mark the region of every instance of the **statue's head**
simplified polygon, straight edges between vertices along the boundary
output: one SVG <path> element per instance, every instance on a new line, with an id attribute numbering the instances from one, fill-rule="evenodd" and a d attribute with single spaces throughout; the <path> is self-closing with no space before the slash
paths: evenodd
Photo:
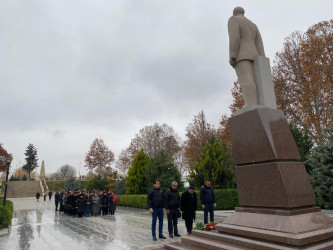
<path id="1" fill-rule="evenodd" d="M 240 15 L 244 15 L 245 11 L 242 7 L 236 7 L 235 9 L 234 7 L 233 14 L 235 16 Z"/>

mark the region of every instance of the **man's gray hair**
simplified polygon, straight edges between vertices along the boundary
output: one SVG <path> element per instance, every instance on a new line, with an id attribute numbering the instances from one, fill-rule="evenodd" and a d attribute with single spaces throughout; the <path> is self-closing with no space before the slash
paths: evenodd
<path id="1" fill-rule="evenodd" d="M 233 14 L 235 16 L 237 16 L 239 14 L 243 14 L 244 16 L 245 12 L 244 8 L 240 7 L 236 7 L 235 9 L 234 7 Z"/>
<path id="2" fill-rule="evenodd" d="M 178 185 L 177 181 L 173 181 L 171 184 L 171 186 L 175 185 L 176 187 Z"/>

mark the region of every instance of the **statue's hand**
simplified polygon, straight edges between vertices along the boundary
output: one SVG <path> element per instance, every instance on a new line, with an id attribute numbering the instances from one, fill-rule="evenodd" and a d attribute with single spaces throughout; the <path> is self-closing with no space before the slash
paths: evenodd
<path id="1" fill-rule="evenodd" d="M 230 58 L 229 61 L 230 65 L 234 68 L 236 64 L 236 59 L 234 58 Z"/>

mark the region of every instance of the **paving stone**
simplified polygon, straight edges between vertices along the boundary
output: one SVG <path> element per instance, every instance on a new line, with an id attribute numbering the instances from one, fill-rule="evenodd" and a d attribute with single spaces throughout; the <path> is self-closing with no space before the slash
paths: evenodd
<path id="1" fill-rule="evenodd" d="M 172 239 L 168 238 L 165 240 L 152 241 L 151 230 L 151 215 L 146 209 L 138 209 L 118 206 L 115 215 L 84 218 L 76 218 L 54 212 L 54 201 L 42 201 L 37 202 L 35 198 L 10 198 L 14 203 L 14 218 L 9 229 L 10 233 L 0 236 L 0 249 L 66 249 L 74 250 L 77 249 L 146 249 L 155 246 L 162 246 L 166 243 L 177 242 L 181 240 L 176 237 Z M 179 228 L 180 234 L 185 235 L 186 231 L 184 221 L 179 219 Z M 215 216 L 217 220 L 221 221 L 233 211 L 229 211 L 229 214 L 225 213 Z M 167 226 L 167 219 L 165 214 L 164 221 L 164 235 L 168 237 Z M 202 221 L 203 217 L 202 213 L 198 212 L 198 221 Z"/>

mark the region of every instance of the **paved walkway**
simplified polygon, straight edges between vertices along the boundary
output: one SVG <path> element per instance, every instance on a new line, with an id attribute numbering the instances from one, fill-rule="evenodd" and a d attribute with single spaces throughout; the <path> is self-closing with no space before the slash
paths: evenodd
<path id="1" fill-rule="evenodd" d="M 151 222 L 151 216 L 147 210 L 123 207 L 117 207 L 116 215 L 112 216 L 81 218 L 75 218 L 55 212 L 53 199 L 51 202 L 41 200 L 38 204 L 34 198 L 12 198 L 14 205 L 14 216 L 10 230 L 10 234 L 0 235 L 0 249 L 6 249 L 10 250 L 15 249 L 41 249 L 45 250 L 58 249 L 82 250 L 87 249 L 146 249 L 155 246 L 161 246 L 165 243 L 179 241 L 179 238 L 160 240 L 153 243 L 150 230 Z M 216 221 L 221 221 L 234 211 L 215 211 Z M 185 235 L 186 232 L 183 220 L 180 220 L 179 226 L 180 234 Z M 203 217 L 203 212 L 197 212 L 197 221 L 202 223 Z M 165 217 L 164 224 L 164 235 L 168 237 L 167 228 L 167 222 Z M 333 217 L 333 210 L 324 210 L 322 211 Z"/>
<path id="2" fill-rule="evenodd" d="M 146 249 L 155 246 L 161 246 L 165 243 L 169 242 L 180 241 L 179 238 L 160 240 L 153 243 L 150 230 L 151 224 L 151 215 L 147 210 L 123 207 L 118 206 L 115 216 L 111 216 L 83 218 L 75 218 L 54 212 L 54 201 L 41 201 L 37 203 L 34 198 L 12 198 L 14 205 L 14 216 L 9 234 L 0 236 L 0 249 L 41 249 L 45 250 L 56 249 L 68 249 L 73 250 L 78 249 L 82 250 L 87 249 Z M 231 213 L 217 212 L 216 221 L 221 221 Z M 185 235 L 186 231 L 183 220 L 179 221 L 179 233 Z M 165 217 L 164 224 L 164 235 L 168 237 L 167 226 L 167 222 Z M 202 213 L 198 212 L 198 221 L 202 221 Z"/>

